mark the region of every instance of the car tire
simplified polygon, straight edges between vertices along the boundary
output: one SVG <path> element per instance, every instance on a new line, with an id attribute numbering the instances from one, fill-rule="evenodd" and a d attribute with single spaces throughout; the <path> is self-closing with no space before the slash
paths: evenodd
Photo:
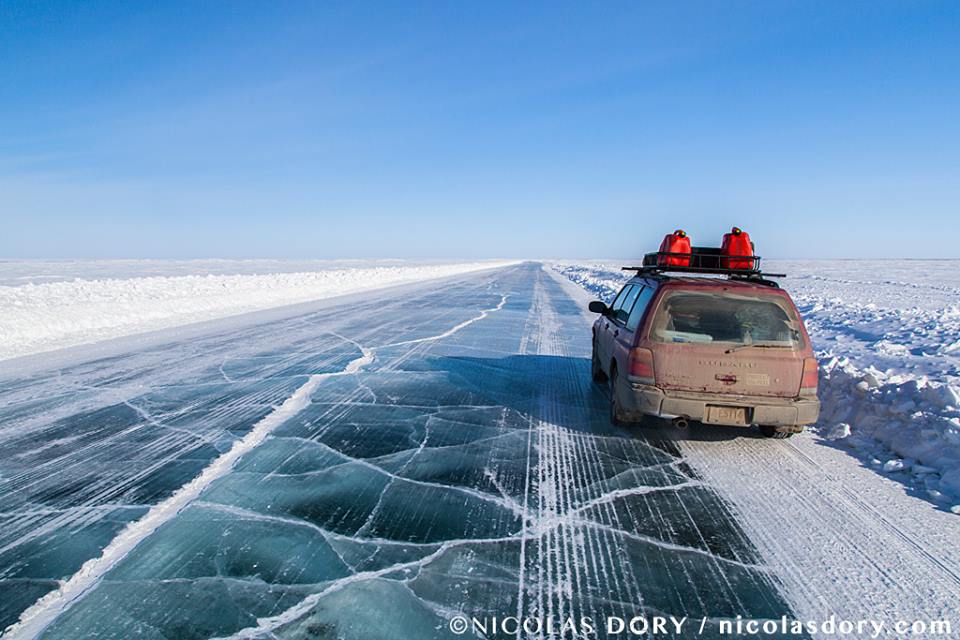
<path id="1" fill-rule="evenodd" d="M 622 418 L 622 413 L 617 397 L 616 388 L 618 384 L 619 377 L 615 364 L 611 368 L 609 379 L 610 403 L 610 423 L 616 426 L 625 426 L 629 423 Z"/>
<path id="2" fill-rule="evenodd" d="M 787 431 L 778 431 L 775 426 L 765 425 L 760 425 L 760 432 L 764 437 L 774 439 L 785 439 L 790 438 L 793 434 L 793 432 Z"/>
<path id="3" fill-rule="evenodd" d="M 591 370 L 592 378 L 594 382 L 602 383 L 607 381 L 607 377 L 602 368 L 596 346 L 596 342 L 594 340 L 592 349 Z"/>

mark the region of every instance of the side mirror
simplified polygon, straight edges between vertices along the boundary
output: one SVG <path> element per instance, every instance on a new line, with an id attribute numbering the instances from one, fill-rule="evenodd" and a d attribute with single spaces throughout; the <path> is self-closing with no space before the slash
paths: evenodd
<path id="1" fill-rule="evenodd" d="M 606 304 L 601 301 L 591 301 L 588 306 L 589 312 L 597 313 L 605 316 L 609 313 L 609 309 Z"/>

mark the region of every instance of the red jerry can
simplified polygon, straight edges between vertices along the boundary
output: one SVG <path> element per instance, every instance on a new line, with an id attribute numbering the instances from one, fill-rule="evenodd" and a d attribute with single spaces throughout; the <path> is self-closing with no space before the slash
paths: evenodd
<path id="1" fill-rule="evenodd" d="M 754 268 L 754 249 L 748 233 L 737 227 L 733 227 L 730 233 L 724 234 L 721 249 L 721 255 L 730 257 L 721 257 L 720 264 L 721 268 L 728 269 L 738 269 L 749 270 Z M 748 258 L 740 259 L 735 259 L 731 256 L 745 256 Z"/>
<path id="2" fill-rule="evenodd" d="M 658 260 L 658 266 L 679 266 L 686 267 L 690 266 L 691 245 L 690 240 L 685 231 L 678 229 L 674 233 L 666 235 L 660 246 Z M 661 255 L 666 253 L 671 254 L 686 254 L 684 255 Z"/>

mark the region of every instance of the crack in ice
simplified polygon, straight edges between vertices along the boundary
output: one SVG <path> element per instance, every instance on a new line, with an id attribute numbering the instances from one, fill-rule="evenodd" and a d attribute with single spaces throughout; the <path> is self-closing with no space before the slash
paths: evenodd
<path id="1" fill-rule="evenodd" d="M 241 457 L 261 444 L 274 429 L 307 406 L 312 393 L 322 381 L 332 377 L 352 374 L 373 361 L 373 353 L 350 340 L 361 350 L 361 355 L 350 361 L 341 372 L 314 374 L 279 406 L 261 420 L 241 439 L 234 443 L 230 450 L 218 457 L 196 477 L 163 501 L 152 507 L 144 517 L 130 524 L 107 545 L 99 556 L 88 561 L 59 588 L 45 595 L 21 614 L 19 621 L 6 629 L 5 636 L 12 638 L 32 638 L 38 636 L 61 613 L 98 583 L 103 575 L 129 554 L 140 542 L 178 514 L 193 501 L 215 480 L 229 473 Z"/>
<path id="2" fill-rule="evenodd" d="M 772 570 L 765 566 L 747 563 L 717 555 L 707 550 L 668 542 L 658 538 L 624 530 L 610 525 L 586 519 L 579 519 L 575 521 L 582 526 L 604 530 L 615 535 L 623 536 L 638 542 L 649 544 L 673 552 L 692 553 L 709 558 L 714 561 L 725 563 L 745 569 L 764 573 L 768 573 Z"/>
<path id="3" fill-rule="evenodd" d="M 501 295 L 501 300 L 495 307 L 483 310 L 476 316 L 460 323 L 440 334 L 426 337 L 396 342 L 384 345 L 384 348 L 434 341 L 449 337 L 466 327 L 474 323 L 484 319 L 491 313 L 501 310 L 508 299 L 508 295 Z"/>

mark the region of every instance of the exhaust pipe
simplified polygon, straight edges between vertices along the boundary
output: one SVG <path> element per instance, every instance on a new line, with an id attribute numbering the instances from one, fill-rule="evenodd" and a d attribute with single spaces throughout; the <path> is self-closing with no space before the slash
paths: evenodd
<path id="1" fill-rule="evenodd" d="M 685 429 L 689 426 L 687 418 L 683 416 L 679 416 L 672 420 L 672 425 L 677 428 L 681 429 Z"/>

